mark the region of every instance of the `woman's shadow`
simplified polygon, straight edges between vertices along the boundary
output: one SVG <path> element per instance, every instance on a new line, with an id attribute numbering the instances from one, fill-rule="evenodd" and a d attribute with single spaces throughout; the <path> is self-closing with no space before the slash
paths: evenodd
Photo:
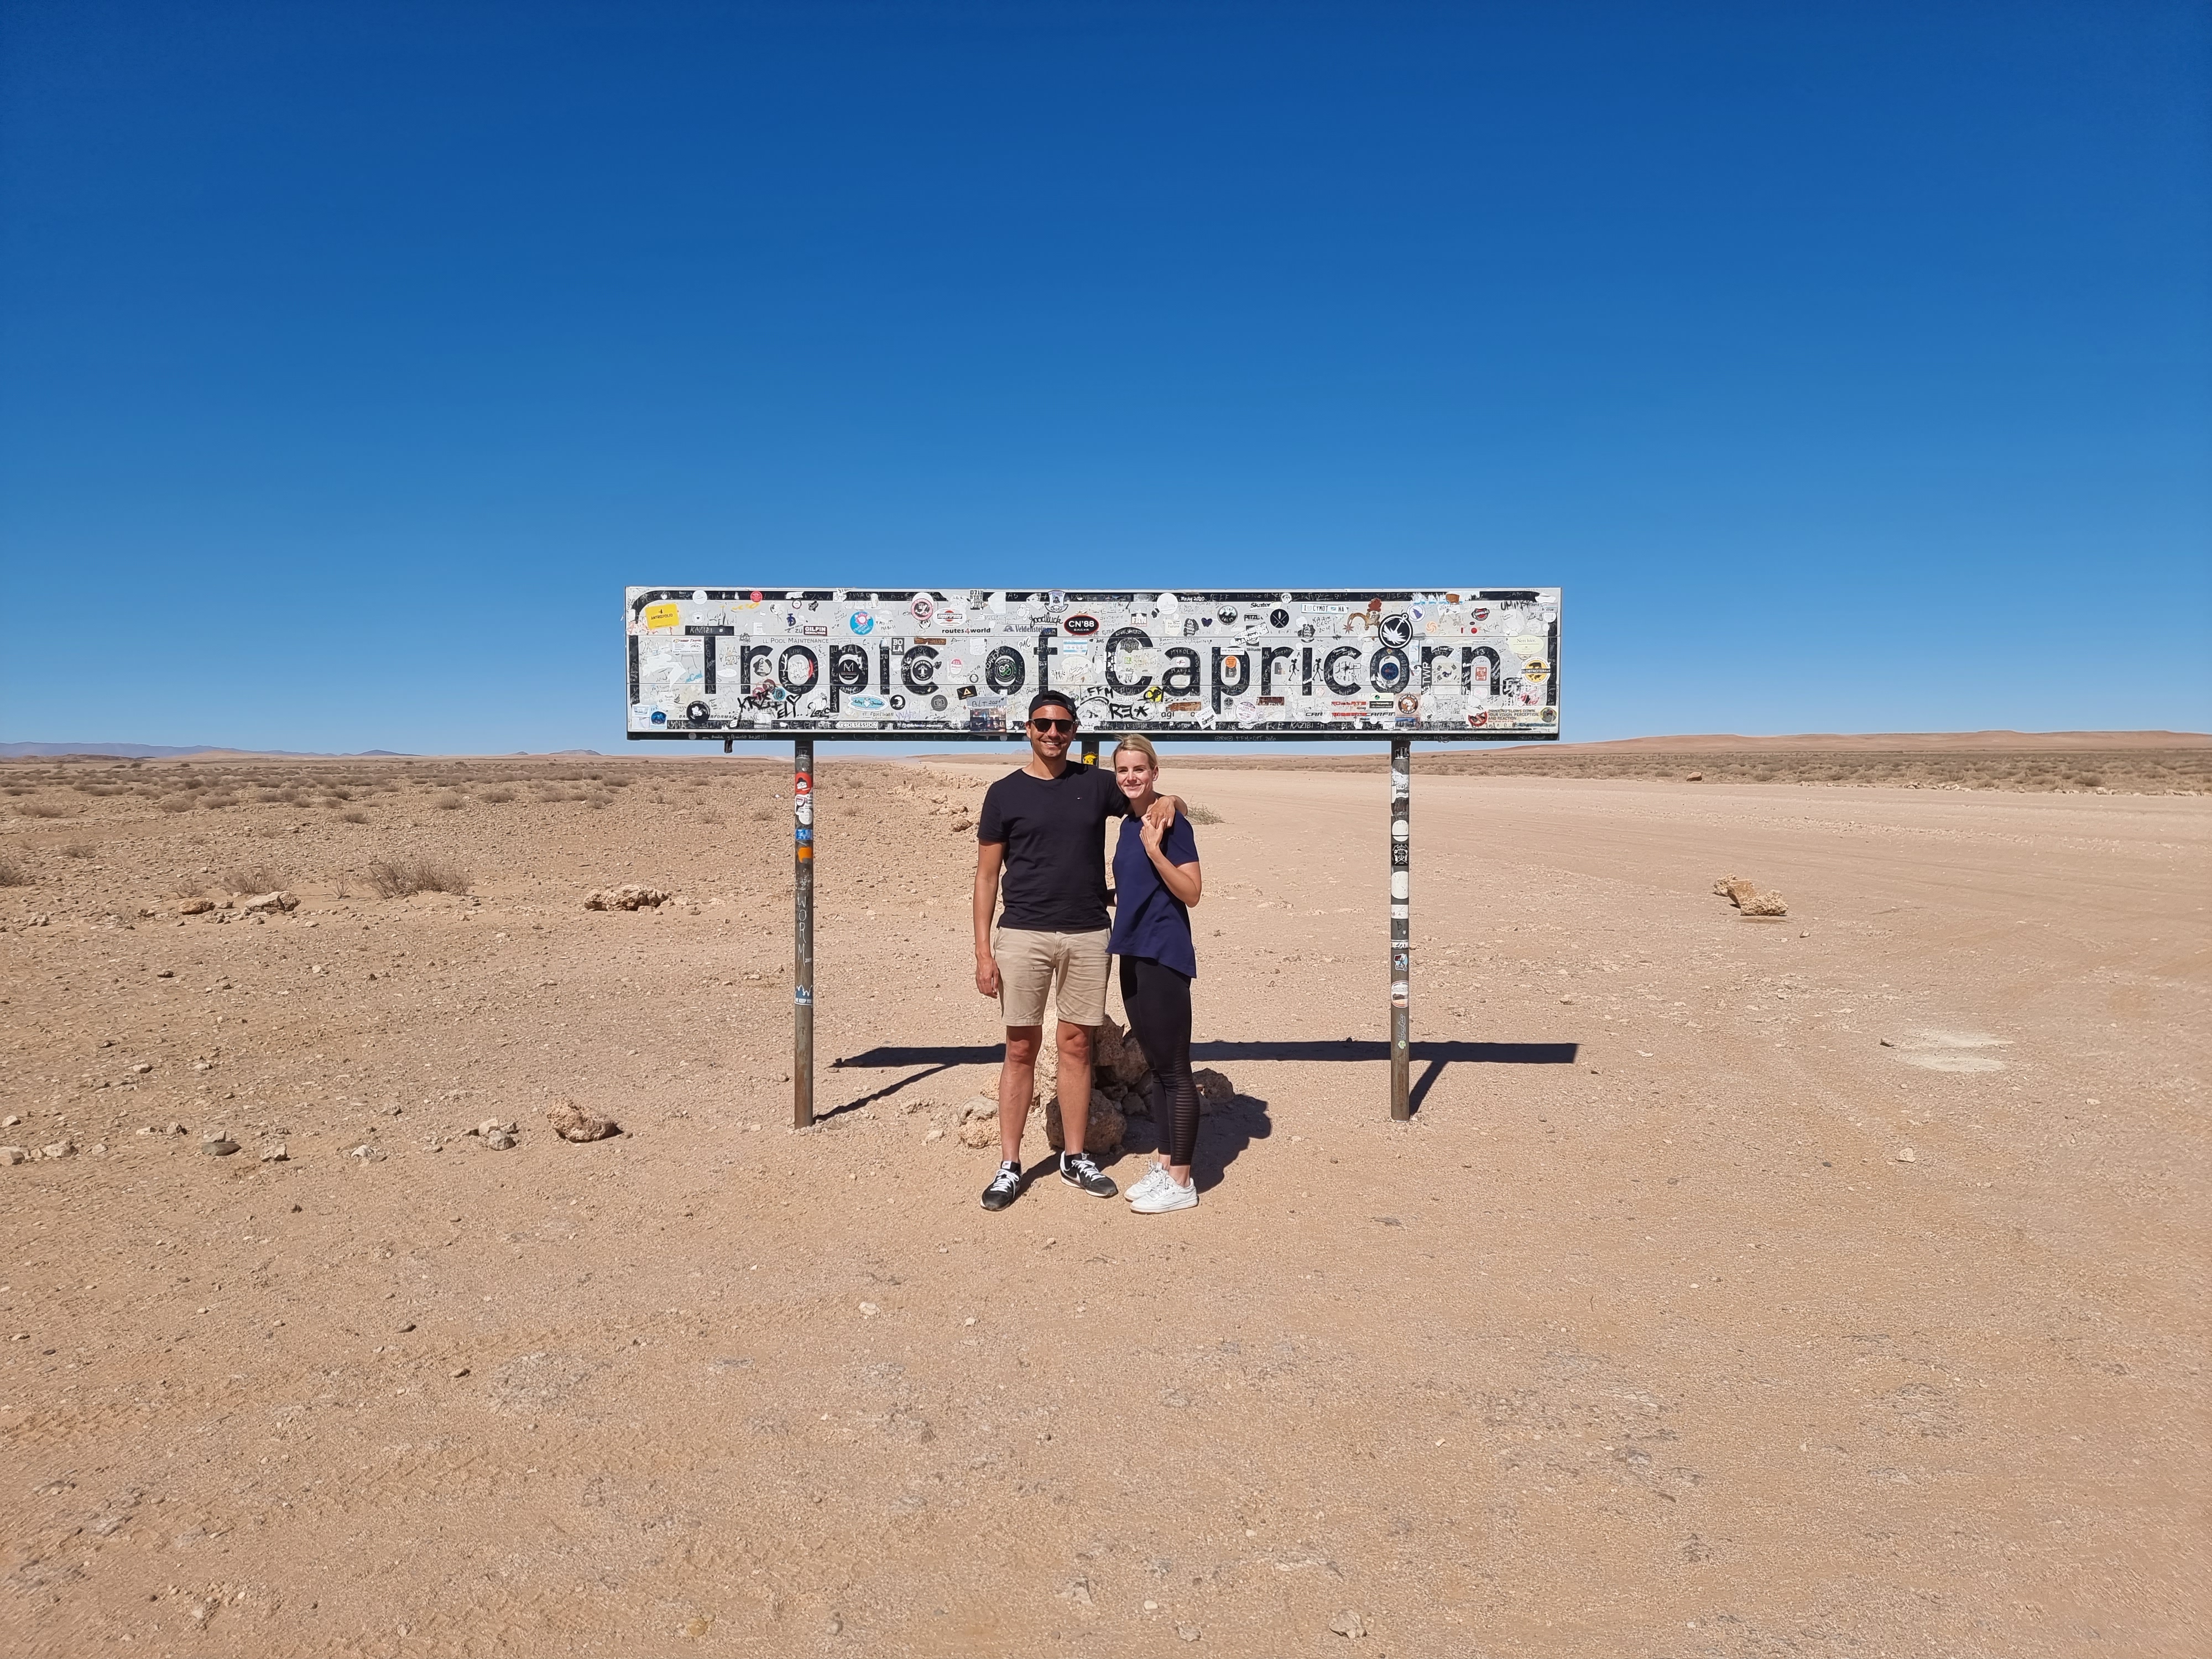
<path id="1" fill-rule="evenodd" d="M 1193 1164 L 1194 1182 L 1201 1193 L 1218 1184 L 1229 1167 L 1253 1142 L 1271 1137 L 1273 1127 L 1266 1100 L 1240 1092 L 1226 1100 L 1201 1101 L 1201 1114 Z M 1139 1103 L 1133 1099 L 1123 1105 L 1127 1116 L 1122 1153 L 1147 1156 L 1164 1145 L 1166 1126 L 1128 1109 Z"/>

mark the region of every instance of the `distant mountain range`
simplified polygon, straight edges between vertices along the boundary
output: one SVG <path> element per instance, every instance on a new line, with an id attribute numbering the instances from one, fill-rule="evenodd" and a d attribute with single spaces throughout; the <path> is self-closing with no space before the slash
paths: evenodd
<path id="1" fill-rule="evenodd" d="M 126 743 L 84 741 L 81 742 L 0 742 L 0 757 L 55 757 L 77 756 L 142 759 L 180 757 L 201 755 L 234 755 L 299 758 L 343 758 L 416 757 L 408 752 L 376 749 L 341 753 L 327 751 L 248 750 L 224 745 L 203 744 L 179 746 Z M 601 751 L 580 748 L 546 752 L 550 756 L 597 756 Z M 513 751 L 515 756 L 526 756 L 530 751 Z"/>

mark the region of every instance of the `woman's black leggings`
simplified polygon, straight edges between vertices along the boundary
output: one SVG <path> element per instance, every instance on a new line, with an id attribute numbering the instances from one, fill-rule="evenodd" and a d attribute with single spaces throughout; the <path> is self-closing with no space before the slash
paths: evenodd
<path id="1" fill-rule="evenodd" d="M 1152 1113 L 1163 1134 L 1171 1166 L 1188 1167 L 1193 1160 L 1200 1108 L 1190 1065 L 1192 1014 L 1189 978 L 1152 960 L 1124 957 L 1120 959 L 1120 986 L 1131 1030 L 1152 1068 Z"/>

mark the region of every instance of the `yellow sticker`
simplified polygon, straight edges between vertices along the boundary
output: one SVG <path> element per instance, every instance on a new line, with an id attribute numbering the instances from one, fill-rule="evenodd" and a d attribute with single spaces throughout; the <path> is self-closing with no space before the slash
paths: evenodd
<path id="1" fill-rule="evenodd" d="M 648 630 L 676 627 L 680 623 L 680 607 L 674 602 L 660 602 L 647 605 L 643 612 L 645 624 Z"/>

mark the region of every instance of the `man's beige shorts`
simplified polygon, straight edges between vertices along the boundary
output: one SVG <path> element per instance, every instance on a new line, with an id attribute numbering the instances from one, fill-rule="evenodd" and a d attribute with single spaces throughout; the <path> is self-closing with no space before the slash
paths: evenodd
<path id="1" fill-rule="evenodd" d="M 1042 1026 L 1048 993 L 1052 993 L 1060 1021 L 1087 1027 L 1098 1027 L 1105 1018 L 1110 929 L 1082 933 L 1001 928 L 994 935 L 993 953 L 1001 980 L 1002 1021 L 1006 1027 Z"/>

